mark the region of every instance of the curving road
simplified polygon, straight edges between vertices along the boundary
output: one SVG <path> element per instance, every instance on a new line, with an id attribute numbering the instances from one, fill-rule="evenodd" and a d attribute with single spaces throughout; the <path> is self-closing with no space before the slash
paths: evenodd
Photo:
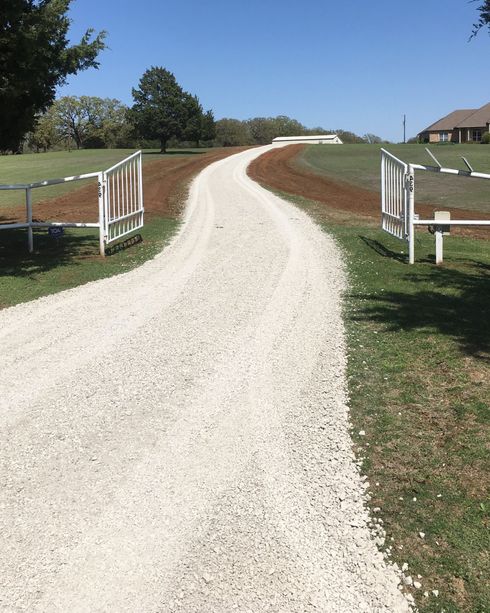
<path id="1" fill-rule="evenodd" d="M 344 276 L 339 249 L 306 215 L 258 186 L 246 176 L 246 165 L 268 147 L 244 152 L 209 166 L 194 180 L 181 232 L 160 256 L 135 271 L 0 312 L 1 373 L 0 378 L 0 611 L 59 612 L 281 612 L 409 611 L 397 587 L 398 576 L 385 565 L 369 534 L 362 483 L 351 452 L 345 386 L 345 352 L 341 311 Z"/>

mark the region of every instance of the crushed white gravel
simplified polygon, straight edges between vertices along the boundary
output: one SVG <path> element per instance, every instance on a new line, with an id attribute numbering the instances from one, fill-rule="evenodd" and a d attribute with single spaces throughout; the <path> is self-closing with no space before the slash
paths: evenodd
<path id="1" fill-rule="evenodd" d="M 250 612 L 394 612 L 410 610 L 398 587 L 400 577 L 385 563 L 369 532 L 364 488 L 352 454 L 346 399 L 344 330 L 340 314 L 345 278 L 339 248 L 305 214 L 256 185 L 246 174 L 247 163 L 269 148 L 243 152 L 207 167 L 193 183 L 183 227 L 165 252 L 137 270 L 0 312 L 1 373 L 0 378 L 0 611 L 19 612 Z"/>

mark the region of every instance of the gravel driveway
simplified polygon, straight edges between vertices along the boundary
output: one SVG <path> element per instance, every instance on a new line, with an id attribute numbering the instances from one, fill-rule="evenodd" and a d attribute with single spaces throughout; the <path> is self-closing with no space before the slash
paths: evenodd
<path id="1" fill-rule="evenodd" d="M 189 613 L 226 612 L 320 612 L 408 611 L 394 571 L 386 567 L 369 534 L 363 500 L 363 483 L 356 469 L 350 445 L 345 385 L 345 350 L 340 305 L 345 282 L 339 249 L 305 214 L 259 187 L 246 176 L 246 165 L 268 147 L 250 150 L 209 166 L 194 181 L 182 230 L 164 253 L 137 270 L 0 312 L 1 375 L 0 380 L 0 611 Z"/>

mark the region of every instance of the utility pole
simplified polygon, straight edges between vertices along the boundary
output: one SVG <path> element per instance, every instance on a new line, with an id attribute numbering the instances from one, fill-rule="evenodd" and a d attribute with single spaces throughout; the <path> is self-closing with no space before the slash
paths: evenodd
<path id="1" fill-rule="evenodd" d="M 404 113 L 403 120 L 403 142 L 405 145 L 406 141 L 406 116 Z"/>

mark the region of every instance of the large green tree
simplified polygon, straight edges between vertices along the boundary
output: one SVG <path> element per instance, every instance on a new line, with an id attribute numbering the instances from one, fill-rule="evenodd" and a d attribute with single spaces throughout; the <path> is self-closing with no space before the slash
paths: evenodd
<path id="1" fill-rule="evenodd" d="M 139 134 L 143 137 L 149 139 L 159 139 L 162 153 L 166 151 L 168 140 L 173 137 L 182 138 L 192 113 L 202 112 L 198 101 L 183 90 L 176 80 L 175 76 L 169 71 L 161 67 L 151 67 L 143 75 L 139 83 L 139 88 L 132 90 L 134 104 L 130 112 L 130 118 Z"/>
<path id="2" fill-rule="evenodd" d="M 72 0 L 1 0 L 0 31 L 0 151 L 17 151 L 25 134 L 33 128 L 37 115 L 48 107 L 54 100 L 56 87 L 65 82 L 67 76 L 91 67 L 98 67 L 97 56 L 104 47 L 104 32 L 95 35 L 93 30 L 88 30 L 78 44 L 70 45 L 67 36 L 70 24 L 67 14 Z"/>
<path id="3" fill-rule="evenodd" d="M 77 149 L 85 147 L 109 147 L 124 146 L 130 140 L 130 127 L 127 121 L 127 108 L 118 100 L 108 98 L 104 99 L 92 96 L 83 96 L 79 97 L 67 96 L 61 98 L 55 102 L 46 114 L 53 119 L 58 134 L 66 141 L 74 143 Z M 42 121 L 34 133 L 37 134 Z"/>
<path id="4" fill-rule="evenodd" d="M 198 148 L 201 141 L 211 141 L 215 139 L 216 131 L 213 112 L 209 109 L 205 114 L 197 96 L 187 95 L 187 118 L 185 128 L 182 135 L 183 139 L 194 143 Z"/>
<path id="5" fill-rule="evenodd" d="M 222 118 L 216 122 L 216 143 L 220 146 L 228 147 L 229 146 L 240 146 L 252 144 L 253 140 L 250 134 L 249 127 L 247 122 L 231 118 Z"/>

